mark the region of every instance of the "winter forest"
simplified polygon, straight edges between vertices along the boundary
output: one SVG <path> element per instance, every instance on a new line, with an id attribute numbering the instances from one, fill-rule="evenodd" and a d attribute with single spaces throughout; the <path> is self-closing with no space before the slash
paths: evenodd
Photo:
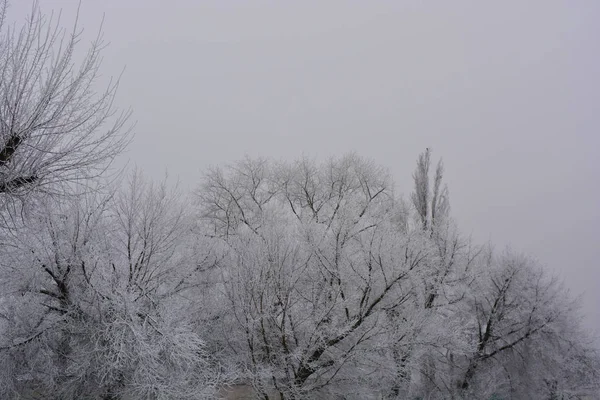
<path id="1" fill-rule="evenodd" d="M 294 399 L 592 399 L 600 388 L 600 354 L 591 335 L 583 328 L 580 304 L 564 284 L 530 256 L 470 239 L 452 218 L 450 191 L 446 185 L 444 163 L 428 148 L 415 156 L 414 171 L 403 171 L 415 181 L 411 193 L 396 193 L 390 172 L 376 162 L 352 153 L 317 162 L 309 157 L 285 161 L 250 157 L 203 171 L 190 194 L 165 180 L 153 181 L 136 168 L 119 168 L 114 161 L 139 140 L 129 111 L 114 106 L 119 80 L 98 88 L 104 44 L 101 33 L 91 45 L 79 39 L 80 26 L 65 28 L 35 6 L 26 24 L 8 24 L 9 2 L 0 0 L 0 399 L 6 399 Z"/>

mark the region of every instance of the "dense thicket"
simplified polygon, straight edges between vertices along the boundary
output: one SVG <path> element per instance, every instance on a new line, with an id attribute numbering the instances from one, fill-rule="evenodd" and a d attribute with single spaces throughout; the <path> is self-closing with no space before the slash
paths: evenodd
<path id="1" fill-rule="evenodd" d="M 241 363 L 257 392 L 264 396 L 274 391 L 284 398 L 557 398 L 578 394 L 597 383 L 597 358 L 579 324 L 578 307 L 561 283 L 547 274 L 533 259 L 510 251 L 494 252 L 490 246 L 478 246 L 459 233 L 449 214 L 449 193 L 443 185 L 443 167 L 441 161 L 430 178 L 430 150 L 425 151 L 418 159 L 410 205 L 394 194 L 388 172 L 353 154 L 319 164 L 305 159 L 290 163 L 246 159 L 226 168 L 208 171 L 196 195 L 200 214 L 198 230 L 209 238 L 221 276 L 213 295 L 222 297 L 222 307 L 215 309 L 213 329 L 227 333 L 217 345 L 232 362 Z"/>

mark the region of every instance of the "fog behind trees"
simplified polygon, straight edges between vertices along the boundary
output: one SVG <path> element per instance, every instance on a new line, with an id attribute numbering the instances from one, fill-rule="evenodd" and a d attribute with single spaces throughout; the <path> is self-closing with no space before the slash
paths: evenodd
<path id="1" fill-rule="evenodd" d="M 196 103 L 180 95 L 162 99 L 179 110 L 170 127 L 148 129 L 141 118 L 136 125 L 119 98 L 127 75 L 110 79 L 104 73 L 107 48 L 103 34 L 82 33 L 82 14 L 74 27 L 35 6 L 23 24 L 8 18 L 15 9 L 2 2 L 0 49 L 0 195 L 2 201 L 0 343 L 2 397 L 11 398 L 166 398 L 214 398 L 233 385 L 243 385 L 261 398 L 578 398 L 598 391 L 599 358 L 585 304 L 543 260 L 553 249 L 540 255 L 522 245 L 509 247 L 471 235 L 453 211 L 473 207 L 475 192 L 499 186 L 497 172 L 470 182 L 467 201 L 451 164 L 442 152 L 450 134 L 436 146 L 407 155 L 400 136 L 379 141 L 377 124 L 362 133 L 369 143 L 356 151 L 359 123 L 343 129 L 309 112 L 302 122 L 326 123 L 301 136 L 294 136 L 303 125 L 279 128 L 292 135 L 286 149 L 271 157 L 238 154 L 273 154 L 279 139 L 258 133 L 247 112 L 272 95 L 266 92 L 243 110 L 228 109 L 227 120 L 237 120 L 244 138 L 236 142 L 211 123 L 211 107 L 229 108 L 224 98 L 241 100 L 251 92 L 246 86 L 205 87 Z M 506 193 L 516 201 L 555 174 L 535 174 L 544 164 L 532 162 L 517 175 L 529 184 L 520 192 Z M 466 141 L 460 154 L 475 168 L 494 162 Z M 156 87 L 146 87 L 140 105 L 161 92 L 161 79 L 177 76 L 181 63 L 156 76 Z M 167 178 L 157 179 L 157 170 L 189 162 L 180 185 Z M 310 96 L 310 104 L 339 113 L 344 101 Z M 168 137 L 178 150 L 178 159 L 167 157 L 170 144 L 158 152 L 152 140 Z M 181 138 L 185 132 L 202 142 L 193 156 Z M 585 197 L 569 216 L 587 211 L 592 222 L 596 208 L 584 207 L 592 197 Z M 508 158 L 496 167 L 508 171 L 519 166 L 519 158 Z M 500 196 L 486 205 L 488 214 L 504 215 L 498 207 Z M 231 63 L 205 56 L 227 74 Z M 308 71 L 327 73 L 332 67 L 307 64 Z M 511 226 L 516 239 L 532 225 Z M 568 227 L 558 213 L 552 227 Z M 259 58 L 248 54 L 249 71 Z M 376 141 L 386 152 L 372 154 Z M 373 80 L 356 78 L 357 88 Z M 331 136 L 313 137 L 325 127 Z M 219 150 L 202 160 L 206 148 Z M 128 154 L 134 165 L 121 168 Z M 369 110 L 390 102 L 370 102 Z M 297 138 L 312 146 L 293 146 Z M 590 170 L 587 166 L 577 170 L 584 177 Z M 398 162 L 388 165 L 390 151 Z M 532 215 L 545 207 L 529 207 Z M 183 112 L 194 103 L 195 113 Z M 251 40 L 264 40 L 265 31 Z M 168 107 L 154 114 L 168 115 Z M 513 154 L 535 154 L 522 149 Z"/>

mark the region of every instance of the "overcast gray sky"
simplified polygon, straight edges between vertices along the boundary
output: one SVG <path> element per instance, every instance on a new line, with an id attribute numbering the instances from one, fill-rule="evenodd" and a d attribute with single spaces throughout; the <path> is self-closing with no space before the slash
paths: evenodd
<path id="1" fill-rule="evenodd" d="M 600 5 L 598 1 L 407 2 L 395 1 L 306 1 L 82 0 L 80 23 L 91 36 L 106 13 L 105 38 L 112 43 L 105 51 L 104 76 L 116 75 L 126 66 L 118 103 L 134 108 L 137 136 L 127 155 L 151 177 L 160 177 L 166 169 L 189 187 L 196 184 L 204 166 L 234 161 L 246 155 L 288 159 L 306 155 L 322 158 L 355 150 L 392 170 L 400 192 L 409 193 L 416 156 L 428 146 L 445 161 L 453 214 L 464 231 L 480 241 L 492 240 L 499 249 L 508 244 L 534 255 L 550 269 L 559 272 L 576 293 L 583 293 L 588 326 L 600 329 L 600 129 Z M 77 0 L 39 0 L 44 11 L 63 9 L 65 23 L 72 22 Z M 29 0 L 12 0 L 9 19 L 22 19 L 31 4 Z"/>

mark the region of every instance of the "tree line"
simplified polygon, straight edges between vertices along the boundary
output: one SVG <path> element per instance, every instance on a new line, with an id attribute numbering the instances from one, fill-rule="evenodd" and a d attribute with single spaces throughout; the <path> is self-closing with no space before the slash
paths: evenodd
<path id="1" fill-rule="evenodd" d="M 389 170 L 353 153 L 319 162 L 308 158 L 284 162 L 252 157 L 204 172 L 195 191 L 186 194 L 166 181 L 151 181 L 136 169 L 113 173 L 113 162 L 132 142 L 131 112 L 114 107 L 118 79 L 100 92 L 96 86 L 104 44 L 100 35 L 82 51 L 80 28 L 66 30 L 34 6 L 24 26 L 7 25 L 8 2 L 0 0 L 0 365 L 0 397 L 10 399 L 212 399 L 224 395 L 224 389 L 239 382 L 252 387 L 257 399 L 574 399 L 599 390 L 600 357 L 591 337 L 581 325 L 580 305 L 563 284 L 526 255 L 477 243 L 461 233 L 450 213 L 450 197 L 441 160 L 435 165 L 430 148 L 418 156 L 410 196 L 395 193 Z"/>

